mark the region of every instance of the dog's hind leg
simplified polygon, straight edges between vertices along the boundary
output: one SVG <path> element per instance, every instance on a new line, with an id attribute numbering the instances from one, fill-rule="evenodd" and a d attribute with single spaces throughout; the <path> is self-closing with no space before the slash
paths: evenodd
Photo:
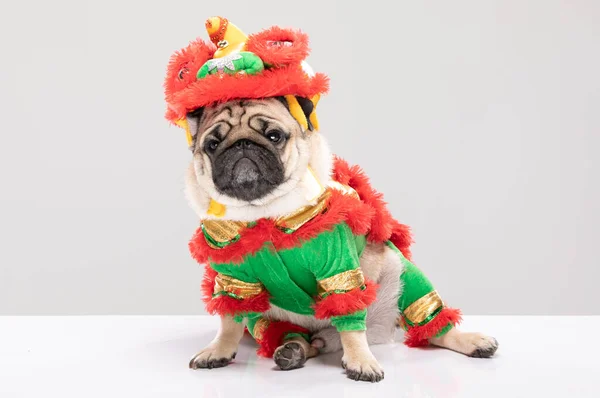
<path id="1" fill-rule="evenodd" d="M 435 337 L 428 340 L 433 345 L 449 349 L 466 355 L 471 357 L 480 358 L 488 358 L 494 355 L 499 345 L 495 338 L 480 333 L 464 332 L 457 329 L 453 328 L 441 337 Z"/>
<path id="2" fill-rule="evenodd" d="M 302 367 L 308 358 L 315 357 L 318 353 L 318 349 L 310 345 L 304 337 L 300 336 L 294 336 L 284 341 L 284 343 L 276 349 L 273 355 L 274 360 L 278 367 L 283 370 L 290 370 Z"/>
<path id="3" fill-rule="evenodd" d="M 404 264 L 404 268 L 401 278 L 403 285 L 403 290 L 398 303 L 401 314 L 399 323 L 406 331 L 405 344 L 412 347 L 426 346 L 430 344 L 452 350 L 472 357 L 487 358 L 491 357 L 496 351 L 498 344 L 497 339 L 478 333 L 469 333 L 460 331 L 455 327 L 461 320 L 460 311 L 447 307 L 443 302 L 431 283 L 419 269 L 418 269 L 399 252 L 398 253 Z"/>
<path id="4" fill-rule="evenodd" d="M 259 345 L 258 354 L 264 357 L 273 358 L 278 367 L 283 370 L 290 370 L 302 367 L 308 358 L 315 357 L 318 353 L 317 348 L 313 347 L 309 344 L 310 338 L 310 331 L 306 328 L 300 326 L 291 322 L 282 320 L 275 320 L 262 315 L 255 315 L 248 318 L 248 329 Z"/>

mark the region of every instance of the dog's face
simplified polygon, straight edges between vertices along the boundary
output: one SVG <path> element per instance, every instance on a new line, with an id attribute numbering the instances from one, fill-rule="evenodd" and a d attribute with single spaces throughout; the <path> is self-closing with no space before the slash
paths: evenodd
<path id="1" fill-rule="evenodd" d="M 304 131 L 288 110 L 285 100 L 276 98 L 260 100 L 233 101 L 203 109 L 188 115 L 188 122 L 193 138 L 192 148 L 194 156 L 193 160 L 197 183 L 213 198 L 224 204 L 238 205 L 249 204 L 261 205 L 292 190 L 307 168 L 310 156 L 309 131 Z"/>

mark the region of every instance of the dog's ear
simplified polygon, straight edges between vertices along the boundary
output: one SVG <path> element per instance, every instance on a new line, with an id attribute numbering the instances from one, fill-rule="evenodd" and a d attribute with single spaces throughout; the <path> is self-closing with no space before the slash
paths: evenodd
<path id="1" fill-rule="evenodd" d="M 191 135 L 190 149 L 193 151 L 195 147 L 196 138 L 197 136 L 198 130 L 202 116 L 204 112 L 204 107 L 200 107 L 188 113 L 186 116 L 189 134 Z"/>
<path id="2" fill-rule="evenodd" d="M 298 122 L 303 127 L 311 131 L 315 130 L 319 126 L 315 126 L 316 116 L 315 110 L 316 101 L 300 96 L 287 95 L 282 97 L 277 97 L 277 99 L 285 105 L 292 115 Z"/>

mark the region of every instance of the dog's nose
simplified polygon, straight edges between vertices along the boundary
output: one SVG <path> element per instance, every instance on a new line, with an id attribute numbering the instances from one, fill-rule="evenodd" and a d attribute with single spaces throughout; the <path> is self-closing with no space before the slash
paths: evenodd
<path id="1" fill-rule="evenodd" d="M 253 145 L 253 142 L 251 140 L 247 139 L 240 139 L 234 144 L 238 149 L 248 148 Z"/>

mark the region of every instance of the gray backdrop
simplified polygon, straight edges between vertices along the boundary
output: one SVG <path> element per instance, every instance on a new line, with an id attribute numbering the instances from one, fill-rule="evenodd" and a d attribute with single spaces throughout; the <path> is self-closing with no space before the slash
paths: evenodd
<path id="1" fill-rule="evenodd" d="M 412 226 L 415 235 L 414 260 L 427 272 L 447 302 L 469 314 L 600 314 L 598 239 L 600 235 L 600 127 L 600 4 L 596 1 L 365 1 L 94 1 L 41 1 L 3 2 L 0 20 L 1 201 L 0 206 L 0 314 L 203 314 L 199 288 L 202 270 L 188 255 L 187 242 L 199 222 L 182 197 L 183 173 L 190 156 L 183 133 L 165 122 L 162 82 L 169 55 L 197 36 L 205 38 L 204 19 L 222 14 L 249 33 L 275 24 L 303 28 L 312 39 L 311 66 L 331 75 L 331 92 L 319 105 L 322 130 L 337 154 L 363 166 L 378 189 L 384 192 L 395 217 Z"/>

